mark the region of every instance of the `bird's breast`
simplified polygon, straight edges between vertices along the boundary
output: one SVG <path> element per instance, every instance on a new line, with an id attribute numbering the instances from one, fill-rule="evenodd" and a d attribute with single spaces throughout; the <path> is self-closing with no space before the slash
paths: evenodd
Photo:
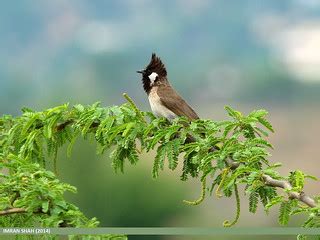
<path id="1" fill-rule="evenodd" d="M 151 109 L 154 114 L 159 117 L 164 117 L 170 120 L 176 118 L 177 116 L 176 114 L 162 104 L 160 98 L 157 93 L 157 89 L 158 88 L 154 87 L 150 90 L 148 97 Z"/>

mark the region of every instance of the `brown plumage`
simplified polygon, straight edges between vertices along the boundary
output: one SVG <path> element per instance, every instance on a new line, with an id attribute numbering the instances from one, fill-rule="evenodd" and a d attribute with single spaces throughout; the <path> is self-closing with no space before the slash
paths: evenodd
<path id="1" fill-rule="evenodd" d="M 178 95 L 178 94 L 171 86 L 161 85 L 157 88 L 157 93 L 159 97 L 162 104 L 173 112 L 178 116 L 185 116 L 189 118 L 190 119 L 197 119 L 199 118 L 195 111 L 188 105 L 182 97 Z"/>
<path id="2" fill-rule="evenodd" d="M 142 74 L 142 80 L 144 89 L 148 95 L 149 102 L 152 110 L 155 115 L 168 118 L 170 120 L 178 116 L 185 116 L 191 120 L 199 118 L 195 111 L 185 102 L 182 98 L 171 86 L 167 78 L 167 72 L 165 67 L 160 58 L 153 53 L 150 62 L 145 69 L 138 72 Z"/>

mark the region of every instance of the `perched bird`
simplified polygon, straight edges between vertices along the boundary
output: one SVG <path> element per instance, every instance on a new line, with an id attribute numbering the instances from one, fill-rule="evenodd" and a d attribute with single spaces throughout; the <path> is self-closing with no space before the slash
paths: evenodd
<path id="1" fill-rule="evenodd" d="M 148 97 L 152 112 L 159 117 L 164 117 L 171 120 L 179 116 L 184 116 L 191 120 L 200 119 L 196 113 L 183 99 L 171 86 L 167 78 L 167 72 L 165 66 L 160 59 L 155 53 L 153 53 L 150 62 L 144 70 L 136 71 L 142 74 L 142 79 L 143 87 L 148 96 Z"/>

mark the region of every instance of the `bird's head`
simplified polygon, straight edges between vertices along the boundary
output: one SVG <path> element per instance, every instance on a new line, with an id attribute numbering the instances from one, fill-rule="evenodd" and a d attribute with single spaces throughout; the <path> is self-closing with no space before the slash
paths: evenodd
<path id="1" fill-rule="evenodd" d="M 166 69 L 159 56 L 158 58 L 154 52 L 151 57 L 150 63 L 147 65 L 145 69 L 137 71 L 138 73 L 142 74 L 142 79 L 144 90 L 148 93 L 149 93 L 152 87 L 158 85 L 167 83 L 167 77 L 166 79 L 167 73 Z"/>

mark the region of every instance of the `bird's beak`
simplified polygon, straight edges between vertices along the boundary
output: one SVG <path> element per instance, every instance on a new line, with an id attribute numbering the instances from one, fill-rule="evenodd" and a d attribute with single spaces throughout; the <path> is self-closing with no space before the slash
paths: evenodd
<path id="1" fill-rule="evenodd" d="M 144 74 L 145 72 L 145 70 L 138 70 L 137 73 Z"/>

